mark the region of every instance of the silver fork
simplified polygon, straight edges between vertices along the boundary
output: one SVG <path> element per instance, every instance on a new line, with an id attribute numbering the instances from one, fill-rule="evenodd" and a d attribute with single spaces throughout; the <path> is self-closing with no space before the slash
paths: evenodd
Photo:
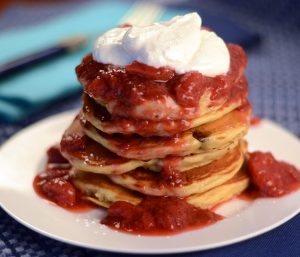
<path id="1" fill-rule="evenodd" d="M 160 5 L 147 2 L 135 2 L 125 15 L 123 17 L 120 21 L 120 24 L 129 24 L 141 26 L 148 25 L 154 22 L 159 20 L 159 19 L 163 14 L 165 10 L 165 8 L 164 7 Z"/>

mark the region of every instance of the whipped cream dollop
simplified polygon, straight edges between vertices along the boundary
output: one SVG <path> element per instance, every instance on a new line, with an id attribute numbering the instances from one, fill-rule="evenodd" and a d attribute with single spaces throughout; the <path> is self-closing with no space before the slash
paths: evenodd
<path id="1" fill-rule="evenodd" d="M 137 26 L 111 29 L 99 37 L 96 41 L 93 52 L 93 58 L 95 61 L 107 64 L 112 64 L 120 66 L 124 66 L 136 61 L 158 68 L 167 66 L 173 69 L 180 74 L 192 71 L 197 71 L 206 76 L 211 77 L 227 73 L 230 65 L 230 56 L 226 45 L 222 39 L 213 32 L 201 28 L 201 17 L 196 13 L 191 13 L 183 16 L 177 16 L 166 22 L 159 22 L 146 26 L 141 27 Z"/>

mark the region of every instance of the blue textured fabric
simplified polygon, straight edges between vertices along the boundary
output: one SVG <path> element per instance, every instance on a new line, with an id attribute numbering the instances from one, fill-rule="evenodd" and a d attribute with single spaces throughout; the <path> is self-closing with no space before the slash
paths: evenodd
<path id="1" fill-rule="evenodd" d="M 248 52 L 249 61 L 247 71 L 250 89 L 250 97 L 256 114 L 274 120 L 300 137 L 300 77 L 299 73 L 300 53 L 299 49 L 300 41 L 300 22 L 299 1 L 289 1 L 285 0 L 277 1 L 266 0 L 262 1 L 258 0 L 253 1 L 243 0 L 239 1 L 231 0 L 213 0 L 207 1 L 191 0 L 187 1 L 175 0 L 172 5 L 198 10 L 200 7 L 208 13 L 230 17 L 231 20 L 239 24 L 244 24 L 248 29 L 258 32 L 262 37 L 261 45 L 251 48 Z M 0 257 L 36 257 L 49 256 L 65 257 L 69 256 L 76 257 L 85 257 L 89 256 L 102 257 L 108 256 L 113 257 L 121 255 L 94 251 L 61 243 L 38 234 L 19 224 L 0 209 Z M 187 257 L 219 257 L 236 256 L 240 257 L 267 256 L 283 256 L 300 256 L 300 214 L 293 219 L 270 232 L 249 240 L 229 246 L 207 251 L 183 254 L 177 255 Z M 68 11 L 73 7 L 72 3 L 64 3 L 59 7 L 37 8 L 33 11 L 17 6 L 9 11 L 10 15 L 6 14 L 0 17 L 0 29 L 26 26 L 26 20 L 31 24 L 44 18 L 48 19 Z M 0 123 L 0 142 L 2 142 L 21 128 L 35 121 L 61 111 L 80 106 L 80 94 L 76 93 L 61 101 L 57 101 L 45 110 L 17 124 Z M 19 24 L 15 18 L 16 13 L 22 16 Z"/>

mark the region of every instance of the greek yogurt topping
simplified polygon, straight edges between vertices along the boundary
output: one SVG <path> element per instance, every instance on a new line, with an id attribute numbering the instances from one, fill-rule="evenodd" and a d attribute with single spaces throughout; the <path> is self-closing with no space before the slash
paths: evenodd
<path id="1" fill-rule="evenodd" d="M 173 69 L 180 74 L 192 71 L 197 71 L 206 76 L 211 77 L 227 73 L 230 66 L 230 56 L 226 45 L 222 39 L 213 32 L 201 28 L 201 17 L 196 13 L 192 13 L 182 16 L 177 16 L 166 22 L 159 22 L 146 26 L 141 27 L 137 26 L 111 29 L 99 37 L 96 41 L 93 53 L 93 60 L 106 64 L 112 64 L 120 66 L 124 66 L 136 61 L 152 66 L 157 68 L 167 66 Z"/>

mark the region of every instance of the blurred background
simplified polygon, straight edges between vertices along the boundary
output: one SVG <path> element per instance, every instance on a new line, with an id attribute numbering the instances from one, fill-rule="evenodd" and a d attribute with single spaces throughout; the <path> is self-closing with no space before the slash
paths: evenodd
<path id="1" fill-rule="evenodd" d="M 9 137 L 24 127 L 36 121 L 51 115 L 75 108 L 79 108 L 81 104 L 81 87 L 77 81 L 74 70 L 77 65 L 85 54 L 92 51 L 93 42 L 97 35 L 112 27 L 117 26 L 132 7 L 133 1 L 94 1 L 90 0 L 46 1 L 18 1 L 0 0 L 0 67 L 7 68 L 7 63 L 35 53 L 59 53 L 54 57 L 10 75 L 0 75 L 0 145 Z M 157 0 L 151 2 L 159 5 L 154 8 L 159 19 L 168 19 L 175 15 L 196 11 L 202 16 L 204 25 L 210 27 L 227 41 L 242 44 L 248 55 L 247 77 L 249 82 L 250 96 L 255 115 L 274 120 L 300 137 L 300 50 L 300 1 L 294 0 L 171 0 Z M 99 253 L 66 245 L 43 237 L 18 224 L 0 210 L 0 256 L 105 256 Z M 255 248 L 263 256 L 267 256 L 269 247 L 273 249 L 275 256 L 286 256 L 285 249 L 293 249 L 299 253 L 299 218 L 263 236 L 226 248 L 226 253 L 240 256 L 246 245 L 250 254 Z M 75 35 L 82 35 L 87 38 L 87 44 L 67 54 L 56 46 L 63 39 Z M 216 252 L 223 256 L 222 249 L 206 252 L 207 256 L 214 256 Z M 143 15 L 147 15 L 150 9 L 144 7 Z M 286 235 L 290 236 L 289 240 L 282 240 Z"/>

